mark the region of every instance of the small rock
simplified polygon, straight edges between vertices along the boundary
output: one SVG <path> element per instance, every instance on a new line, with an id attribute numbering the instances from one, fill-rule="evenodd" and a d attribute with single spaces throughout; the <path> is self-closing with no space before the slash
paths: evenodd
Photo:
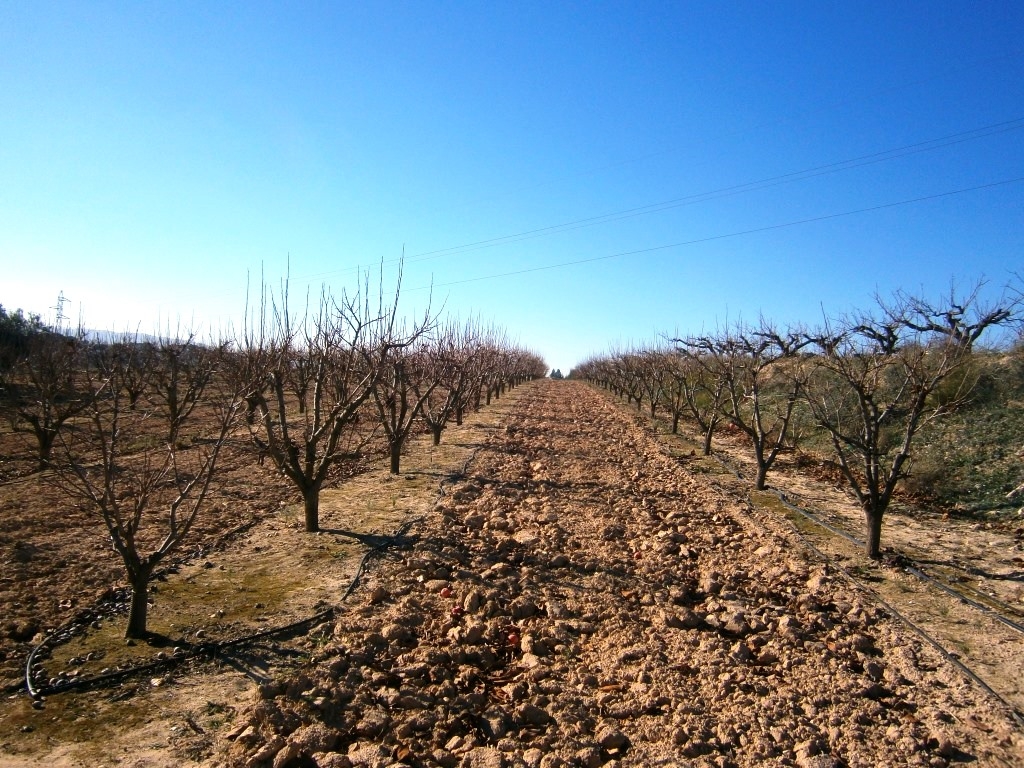
<path id="1" fill-rule="evenodd" d="M 499 750 L 489 747 L 476 747 L 467 752 L 461 763 L 461 768 L 505 768 L 506 763 L 503 755 Z"/>
<path id="2" fill-rule="evenodd" d="M 23 619 L 11 623 L 8 627 L 7 633 L 10 638 L 17 642 L 26 642 L 33 639 L 39 630 L 39 625 L 35 621 Z"/>
<path id="3" fill-rule="evenodd" d="M 414 642 L 415 638 L 415 634 L 410 628 L 397 624 L 388 624 L 382 629 L 381 633 L 384 639 L 390 643 L 407 644 Z"/>
<path id="4" fill-rule="evenodd" d="M 284 748 L 286 742 L 282 736 L 275 735 L 251 756 L 246 762 L 247 765 L 256 765 L 267 762 L 274 758 L 281 749 Z"/>
<path id="5" fill-rule="evenodd" d="M 524 703 L 517 708 L 515 712 L 516 720 L 525 725 L 546 725 L 551 719 L 549 714 L 543 709 L 531 703 Z"/>
<path id="6" fill-rule="evenodd" d="M 734 611 L 726 614 L 723 618 L 722 626 L 725 631 L 731 634 L 742 636 L 750 633 L 751 629 L 742 612 Z"/>
<path id="7" fill-rule="evenodd" d="M 328 752 L 333 750 L 342 735 L 336 730 L 321 723 L 314 723 L 301 727 L 291 734 L 288 739 L 289 743 L 297 746 L 303 753 Z"/>
<path id="8" fill-rule="evenodd" d="M 356 733 L 363 736 L 372 738 L 381 734 L 386 730 L 390 722 L 389 718 L 383 712 L 372 710 L 365 713 L 360 721 L 356 724 L 355 729 Z"/>
<path id="9" fill-rule="evenodd" d="M 591 746 L 585 747 L 577 751 L 574 757 L 574 764 L 587 768 L 600 768 L 604 762 L 599 748 Z"/>
<path id="10" fill-rule="evenodd" d="M 882 664 L 873 660 L 871 660 L 864 664 L 864 673 L 871 679 L 877 682 L 882 680 L 884 675 L 884 668 Z"/>
<path id="11" fill-rule="evenodd" d="M 462 604 L 463 609 L 468 613 L 476 612 L 484 602 L 484 597 L 480 590 L 476 589 L 472 589 L 466 596 Z"/>
<path id="12" fill-rule="evenodd" d="M 937 755 L 948 760 L 956 756 L 959 751 L 947 737 L 938 738 L 938 743 L 935 751 Z"/>
<path id="13" fill-rule="evenodd" d="M 382 768 L 394 764 L 390 754 L 382 745 L 356 742 L 349 746 L 347 757 L 352 766 L 365 766 L 369 768 Z"/>
<path id="14" fill-rule="evenodd" d="M 705 616 L 684 607 L 673 613 L 666 613 L 665 618 L 666 625 L 673 628 L 686 629 L 694 629 L 700 626 L 705 621 Z"/>
<path id="15" fill-rule="evenodd" d="M 850 646 L 855 650 L 861 653 L 871 653 L 874 649 L 874 641 L 869 636 L 858 633 L 851 636 L 849 640 Z"/>
<path id="16" fill-rule="evenodd" d="M 605 726 L 598 731 L 596 738 L 601 747 L 607 750 L 620 749 L 624 747 L 628 742 L 627 736 L 620 730 L 612 726 Z"/>
<path id="17" fill-rule="evenodd" d="M 274 768 L 285 768 L 299 758 L 302 753 L 301 749 L 297 744 L 291 743 L 287 743 L 275 756 L 272 764 Z"/>

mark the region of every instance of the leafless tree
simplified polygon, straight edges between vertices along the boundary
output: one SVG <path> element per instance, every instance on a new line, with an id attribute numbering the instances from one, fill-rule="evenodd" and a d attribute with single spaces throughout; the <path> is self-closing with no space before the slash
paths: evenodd
<path id="1" fill-rule="evenodd" d="M 256 403 L 250 433 L 255 444 L 294 484 L 303 497 L 305 528 L 312 533 L 319 530 L 319 495 L 333 465 L 357 459 L 374 432 L 360 425 L 360 411 L 372 393 L 395 341 L 395 327 L 400 281 L 390 304 L 379 294 L 376 309 L 372 308 L 367 277 L 361 287 L 336 299 L 325 291 L 316 306 L 296 318 L 289 313 L 287 281 L 276 301 L 262 301 L 256 318 L 247 320 L 247 327 L 237 345 L 255 379 L 246 390 Z M 308 373 L 298 378 L 293 372 L 301 366 Z"/>
<path id="2" fill-rule="evenodd" d="M 961 301 L 952 295 L 946 303 L 931 304 L 902 293 L 889 302 L 878 300 L 878 311 L 829 322 L 810 336 L 819 355 L 805 396 L 816 421 L 829 435 L 843 474 L 864 511 L 867 531 L 866 551 L 870 558 L 879 558 L 883 518 L 900 480 L 908 475 L 914 438 L 925 424 L 939 417 L 968 393 L 969 380 L 961 378 L 962 390 L 940 400 L 934 396 L 941 385 L 970 361 L 972 344 L 988 329 L 1011 321 L 1015 316 L 1015 306 L 1009 303 L 981 311 L 968 324 L 960 320 L 975 313 L 976 290 Z M 949 322 L 928 322 L 927 317 L 953 319 Z"/>
<path id="3" fill-rule="evenodd" d="M 711 455 L 713 435 L 723 416 L 723 407 L 725 403 L 727 377 L 719 374 L 716 365 L 702 358 L 700 349 L 684 347 L 671 360 L 671 364 L 667 369 L 671 379 L 671 390 L 673 394 L 673 433 L 676 429 L 680 411 L 690 414 L 702 434 L 702 453 L 706 456 Z"/>
<path id="4" fill-rule="evenodd" d="M 171 444 L 177 441 L 182 426 L 202 399 L 206 389 L 213 380 L 218 361 L 222 356 L 219 350 L 199 343 L 194 333 L 188 332 L 183 340 L 168 338 L 162 339 L 152 348 L 151 383 L 152 398 L 163 413 L 167 423 L 167 439 Z"/>
<path id="5" fill-rule="evenodd" d="M 809 343 L 798 329 L 780 329 L 763 317 L 757 326 L 749 327 L 739 323 L 718 335 L 677 340 L 692 360 L 698 361 L 713 380 L 720 379 L 724 384 L 724 393 L 722 415 L 749 438 L 757 468 L 754 484 L 756 490 L 765 489 L 767 475 L 782 450 L 787 447 L 796 407 L 804 385 L 806 371 L 798 352 Z"/>
<path id="6" fill-rule="evenodd" d="M 657 407 L 663 398 L 664 388 L 667 382 L 667 372 L 664 365 L 664 357 L 661 351 L 652 347 L 641 347 L 632 354 L 633 366 L 633 375 L 637 378 L 639 387 L 642 394 L 638 401 L 638 409 L 642 398 L 646 397 L 649 407 L 649 412 L 651 419 L 655 417 Z"/>
<path id="7" fill-rule="evenodd" d="M 427 347 L 413 345 L 430 329 L 427 325 L 414 328 L 412 333 L 399 344 L 394 344 L 382 358 L 380 375 L 376 377 L 373 389 L 373 396 L 389 448 L 391 474 L 399 474 L 401 455 L 406 440 L 425 401 L 441 382 L 440 371 L 429 363 Z M 398 337 L 404 337 L 404 333 L 398 333 Z"/>
<path id="8" fill-rule="evenodd" d="M 479 330 L 477 321 L 471 319 L 464 326 L 455 321 L 449 321 L 439 326 L 429 342 L 425 355 L 430 371 L 421 382 L 413 381 L 413 389 L 422 402 L 421 415 L 431 432 L 434 446 L 440 444 L 442 433 L 453 415 L 457 424 L 461 424 L 464 411 L 470 405 L 472 394 L 472 385 L 479 382 L 478 353 Z M 434 381 L 439 383 L 431 388 Z"/>
<path id="9" fill-rule="evenodd" d="M 906 326 L 916 333 L 947 337 L 949 341 L 969 353 L 975 343 L 988 329 L 1015 322 L 1023 297 L 1019 294 L 1013 297 L 1006 292 L 993 302 L 982 302 L 981 292 L 985 284 L 979 280 L 964 296 L 959 296 L 955 284 L 951 285 L 948 294 L 940 301 L 932 301 L 902 291 L 898 291 L 893 302 L 876 301 L 889 319 Z"/>
<path id="10" fill-rule="evenodd" d="M 49 466 L 54 445 L 60 433 L 71 420 L 90 406 L 92 394 L 81 379 L 86 360 L 88 347 L 83 331 L 72 337 L 49 331 L 34 334 L 26 340 L 24 350 L 4 374 L 4 388 L 11 403 L 9 414 L 12 430 L 33 436 L 36 444 L 37 469 L 41 471 Z"/>
<path id="11" fill-rule="evenodd" d="M 138 438 L 145 433 L 146 414 L 132 410 L 110 370 L 94 369 L 89 377 L 93 397 L 88 399 L 88 420 L 75 434 L 61 435 L 61 460 L 54 463 L 56 481 L 70 496 L 102 517 L 114 548 L 122 560 L 132 593 L 126 637 L 135 638 L 147 636 L 148 585 L 156 566 L 178 547 L 191 529 L 207 497 L 220 449 L 227 437 L 235 411 L 235 403 L 230 398 L 214 406 L 214 426 L 204 446 L 181 452 L 170 442 L 163 448 L 134 450 L 131 446 L 146 442 Z M 114 358 L 120 366 L 132 365 L 123 355 Z"/>
<path id="12" fill-rule="evenodd" d="M 119 385 L 128 396 L 130 408 L 136 408 L 141 398 L 147 391 L 154 375 L 154 367 L 152 360 L 156 353 L 155 345 L 150 342 L 140 341 L 137 335 L 126 335 L 112 345 L 115 354 L 125 359 L 125 364 L 116 366 L 115 370 Z"/>

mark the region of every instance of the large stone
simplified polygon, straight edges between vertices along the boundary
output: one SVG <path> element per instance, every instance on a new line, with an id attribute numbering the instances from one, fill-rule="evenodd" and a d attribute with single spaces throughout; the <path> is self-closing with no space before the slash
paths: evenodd
<path id="1" fill-rule="evenodd" d="M 301 727 L 291 734 L 288 739 L 289 743 L 295 745 L 305 754 L 311 754 L 317 752 L 331 752 L 338 742 L 341 735 L 338 731 L 322 723 L 315 722 L 309 725 Z"/>
<path id="2" fill-rule="evenodd" d="M 506 763 L 504 757 L 501 752 L 496 749 L 489 747 L 475 747 L 464 756 L 461 764 L 462 768 L 505 768 Z"/>

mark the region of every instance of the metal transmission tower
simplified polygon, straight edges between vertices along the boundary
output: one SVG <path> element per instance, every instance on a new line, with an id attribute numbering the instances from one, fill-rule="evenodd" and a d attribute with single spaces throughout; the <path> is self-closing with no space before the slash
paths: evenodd
<path id="1" fill-rule="evenodd" d="M 64 306 L 69 300 L 63 293 L 63 291 L 60 291 L 57 301 L 57 306 L 50 308 L 56 310 L 55 323 L 55 330 L 60 332 L 64 322 L 67 318 L 64 312 Z"/>

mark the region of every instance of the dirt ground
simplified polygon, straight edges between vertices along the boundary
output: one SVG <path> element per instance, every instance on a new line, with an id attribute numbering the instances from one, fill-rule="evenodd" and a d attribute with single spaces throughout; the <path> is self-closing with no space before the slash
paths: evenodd
<path id="1" fill-rule="evenodd" d="M 443 445 L 434 448 L 426 436 L 416 437 L 403 461 L 403 474 L 391 477 L 381 459 L 365 461 L 321 494 L 321 534 L 304 533 L 301 507 L 291 486 L 268 465 L 259 466 L 240 440 L 223 456 L 212 508 L 190 535 L 180 561 L 154 582 L 148 625 L 156 634 L 150 642 L 125 643 L 123 615 L 102 616 L 67 643 L 56 646 L 43 663 L 51 682 L 96 676 L 123 665 L 149 663 L 191 643 L 227 640 L 304 619 L 340 603 L 366 551 L 384 536 L 427 512 L 451 474 L 458 473 L 505 413 L 518 392 L 446 431 Z M 34 709 L 25 694 L 14 690 L 22 682 L 26 653 L 51 630 L 70 621 L 120 585 L 120 566 L 97 520 L 76 509 L 63 506 L 59 490 L 44 477 L 20 471 L 31 464 L 9 433 L 4 447 L 10 481 L 0 486 L 0 603 L 4 606 L 0 653 L 6 697 L 0 705 L 0 765 L 96 766 L 101 765 L 171 766 L 209 764 L 218 729 L 229 724 L 254 687 L 302 667 L 330 633 L 327 624 L 218 654 L 214 661 L 195 660 L 93 691 L 73 691 L 47 697 L 42 709 Z"/>
<path id="2" fill-rule="evenodd" d="M 749 479 L 756 468 L 748 444 L 737 437 L 724 436 L 715 441 L 715 459 L 698 459 L 688 456 L 697 446 L 696 436 L 673 436 L 660 424 L 660 439 L 667 448 L 691 463 L 691 469 L 708 472 L 715 484 L 730 493 L 749 496 L 752 503 L 787 521 L 810 543 L 870 589 L 874 597 L 885 600 L 959 658 L 1020 712 L 1024 712 L 1024 634 L 993 617 L 996 613 L 1021 626 L 1024 619 L 1024 518 L 960 519 L 914 507 L 907 499 L 898 499 L 885 518 L 882 542 L 885 563 L 879 564 L 865 560 L 861 547 L 817 524 L 793 509 L 805 510 L 829 526 L 863 542 L 864 516 L 844 481 L 826 465 L 812 464 L 785 454 L 768 477 L 769 493 L 750 493 L 749 482 L 724 471 L 720 462 Z M 988 608 L 989 612 L 968 605 L 915 576 L 911 569 L 919 571 Z"/>
<path id="3" fill-rule="evenodd" d="M 279 625 L 326 605 L 339 606 L 334 619 L 293 638 L 273 639 L 212 662 L 193 663 L 118 688 L 50 696 L 39 710 L 15 692 L 0 708 L 0 764 L 38 765 L 455 766 L 669 765 L 726 766 L 1023 765 L 1024 736 L 1006 710 L 876 602 L 875 589 L 901 613 L 924 599 L 901 584 L 897 568 L 864 565 L 855 551 L 834 553 L 846 570 L 863 575 L 872 592 L 853 586 L 805 546 L 811 529 L 797 533 L 779 505 L 754 497 L 711 463 L 690 457 L 686 444 L 654 435 L 649 423 L 581 383 L 543 381 L 524 386 L 446 436 L 448 447 L 413 446 L 403 475 L 391 479 L 379 468 L 342 484 L 325 501 L 324 526 L 334 532 L 311 537 L 298 529 L 299 510 L 285 498 L 262 498 L 248 528 L 179 568 L 157 587 L 154 620 L 161 605 L 198 604 L 192 616 L 168 610 L 162 632 L 180 638 L 228 633 L 252 622 Z M 1004 647 L 1007 658 L 981 675 L 1012 702 L 1019 685 L 1009 670 L 1021 638 L 1002 639 L 948 598 L 944 625 L 938 599 L 929 595 L 927 612 L 966 648 Z M 916 543 L 965 537 L 979 558 L 1008 542 L 1007 562 L 971 559 L 1011 601 L 1013 568 L 1014 534 L 993 529 L 958 531 L 921 518 Z M 343 533 L 386 533 L 419 516 L 416 545 L 372 562 L 368 576 L 348 601 L 338 598 L 365 546 Z M 113 663 L 112 618 L 45 662 L 55 669 Z M 113 573 L 94 563 L 84 535 L 80 555 L 66 555 L 61 575 L 92 566 L 99 574 L 88 588 L 105 588 Z M 817 507 L 823 485 L 784 489 L 788 499 Z M 18 549 L 43 546 L 25 533 L 14 548 L 9 531 L 0 542 L 12 563 Z M 61 583 L 59 597 L 87 602 L 90 592 Z M 17 661 L 27 644 L 9 639 L 4 651 Z M 17 595 L 35 594 L 54 577 L 45 575 Z M 106 655 L 88 660 L 83 650 L 102 646 Z M 940 546 L 929 555 L 935 562 L 951 558 Z M 8 521 L 19 509 L 10 503 L 1 512 Z"/>

